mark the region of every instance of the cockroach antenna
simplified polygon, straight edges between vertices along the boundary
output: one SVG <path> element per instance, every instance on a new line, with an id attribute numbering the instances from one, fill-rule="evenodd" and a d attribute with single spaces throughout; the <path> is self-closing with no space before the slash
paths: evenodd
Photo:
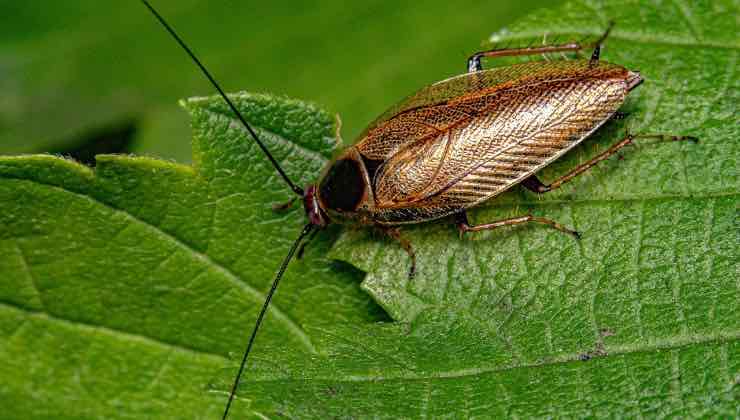
<path id="1" fill-rule="evenodd" d="M 313 223 L 309 223 L 305 225 L 297 239 L 295 240 L 288 253 L 282 262 L 271 287 L 267 295 L 249 339 L 248 343 L 243 355 L 240 366 L 229 394 L 229 397 L 223 415 L 222 419 L 226 420 L 242 375 L 246 366 L 247 359 L 256 337 L 257 333 L 270 302 L 289 263 L 305 237 L 310 234 L 314 227 Z"/>
<path id="2" fill-rule="evenodd" d="M 172 36 L 190 57 L 218 92 L 266 156 L 277 171 L 295 194 L 301 197 L 304 195 L 303 189 L 294 184 L 281 167 L 255 132 L 250 125 L 227 96 L 220 86 L 201 62 L 174 30 L 154 8 L 147 0 L 140 0 L 151 12 L 161 24 Z"/>
<path id="3" fill-rule="evenodd" d="M 288 253 L 282 262 L 264 302 L 250 336 L 241 361 L 239 369 L 232 385 L 222 418 L 226 419 L 233 401 L 243 373 L 246 367 L 248 357 L 254 343 L 257 334 L 272 298 L 289 263 L 299 248 L 305 239 L 314 229 L 314 224 L 310 222 L 304 226 L 298 237 L 293 243 Z M 147 0 L 141 0 L 157 19 L 187 53 L 219 93 L 242 124 L 265 154 L 275 168 L 295 194 L 303 198 L 304 193 L 303 189 L 295 185 L 289 178 L 254 131 L 201 62 L 164 19 L 151 5 Z"/>

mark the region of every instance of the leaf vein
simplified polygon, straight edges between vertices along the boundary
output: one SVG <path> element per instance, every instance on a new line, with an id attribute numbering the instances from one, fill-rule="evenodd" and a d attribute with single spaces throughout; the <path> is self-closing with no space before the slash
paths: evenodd
<path id="1" fill-rule="evenodd" d="M 164 230 L 143 220 L 124 210 L 119 209 L 92 196 L 62 187 L 34 180 L 9 177 L 23 182 L 27 182 L 39 185 L 79 197 L 100 205 L 122 215 L 126 218 L 151 230 L 156 234 L 171 242 L 203 264 L 211 267 L 234 285 L 258 301 L 262 301 L 266 298 L 261 292 L 248 284 L 243 279 L 226 267 L 220 264 L 205 254 L 198 251 Z M 316 349 L 310 338 L 302 328 L 277 306 L 273 303 L 270 308 L 272 315 L 283 323 L 288 330 L 297 337 L 302 344 L 312 353 L 316 353 Z"/>
<path id="2" fill-rule="evenodd" d="M 702 38 L 701 36 L 701 32 L 698 27 L 698 26 L 694 20 L 692 15 L 687 6 L 683 1 L 677 0 L 672 0 L 680 12 L 685 21 L 686 21 L 687 27 L 696 41 L 698 41 Z"/>
<path id="3" fill-rule="evenodd" d="M 524 363 L 516 365 L 496 366 L 490 366 L 434 372 L 412 372 L 406 371 L 385 375 L 355 375 L 333 376 L 329 379 L 339 382 L 367 382 L 390 381 L 426 381 L 432 379 L 453 379 L 508 372 L 518 369 L 527 369 L 554 365 L 577 364 L 587 363 L 582 360 L 581 352 L 560 355 L 532 363 Z M 651 340 L 648 344 L 642 340 L 634 344 L 616 345 L 604 347 L 607 354 L 598 358 L 605 358 L 651 352 L 660 353 L 666 351 L 687 347 L 740 340 L 740 330 L 721 333 L 703 334 L 696 334 Z M 253 380 L 257 382 L 282 382 L 289 378 L 264 378 Z M 324 380 L 316 376 L 314 380 Z"/>
<path id="4" fill-rule="evenodd" d="M 16 241 L 15 245 L 18 252 L 19 257 L 24 269 L 28 275 L 29 283 L 37 296 L 39 305 L 43 309 L 47 308 L 46 307 L 42 294 L 39 288 L 36 280 L 32 272 L 25 256 L 25 254 L 19 244 Z"/>
<path id="5" fill-rule="evenodd" d="M 74 327 L 92 331 L 100 332 L 133 341 L 137 340 L 163 347 L 191 354 L 215 358 L 224 363 L 228 359 L 220 354 L 205 351 L 197 348 L 185 346 L 179 343 L 172 343 L 148 336 L 114 328 L 98 325 L 88 323 L 78 320 L 67 319 L 56 316 L 48 312 L 29 309 L 12 302 L 0 301 L 0 308 L 6 308 L 25 313 L 29 318 L 33 317 L 47 321 L 56 322 Z"/>

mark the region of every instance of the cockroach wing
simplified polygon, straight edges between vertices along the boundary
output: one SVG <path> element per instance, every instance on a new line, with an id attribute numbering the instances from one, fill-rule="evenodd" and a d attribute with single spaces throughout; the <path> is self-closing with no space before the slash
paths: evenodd
<path id="1" fill-rule="evenodd" d="M 370 131 L 357 148 L 364 157 L 374 159 L 368 150 L 379 151 L 382 141 L 370 142 L 371 135 L 389 135 L 392 139 L 400 124 L 426 133 L 392 146 L 385 145 L 387 155 L 375 172 L 372 180 L 378 222 L 402 223 L 415 209 L 424 209 L 418 217 L 435 218 L 467 208 L 490 198 L 516 184 L 557 158 L 575 145 L 609 118 L 623 102 L 628 91 L 627 80 L 634 74 L 622 67 L 602 62 L 591 66 L 587 60 L 551 62 L 535 62 L 462 75 L 433 85 L 408 99 L 397 114 Z"/>
<path id="2" fill-rule="evenodd" d="M 365 158 L 378 161 L 385 161 L 398 151 L 400 147 L 418 140 L 437 136 L 440 132 L 458 124 L 480 109 L 466 109 L 462 107 L 451 107 L 447 105 L 465 98 L 483 97 L 506 84 L 528 76 L 539 74 L 546 77 L 546 73 L 554 73 L 561 67 L 570 67 L 569 62 L 553 64 L 549 70 L 537 62 L 498 68 L 455 76 L 428 86 L 411 95 L 386 111 L 364 130 L 355 146 Z M 484 100 L 476 105 L 486 105 Z"/>

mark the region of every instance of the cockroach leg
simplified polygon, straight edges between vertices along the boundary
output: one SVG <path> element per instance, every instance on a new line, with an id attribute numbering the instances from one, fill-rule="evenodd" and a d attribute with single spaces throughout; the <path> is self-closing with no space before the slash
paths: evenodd
<path id="1" fill-rule="evenodd" d="M 469 227 L 469 222 L 466 211 L 459 212 L 454 215 L 456 225 L 458 229 L 459 238 L 462 240 L 464 238 L 464 234 L 468 231 L 465 227 Z"/>
<path id="2" fill-rule="evenodd" d="M 615 24 L 615 22 L 611 20 L 610 20 L 607 25 L 607 29 L 605 31 L 594 43 L 594 45 L 600 45 L 606 40 Z"/>
<path id="3" fill-rule="evenodd" d="M 597 44 L 595 48 L 589 61 L 589 67 L 593 67 L 597 65 L 599 60 L 601 48 L 601 44 Z"/>
<path id="4" fill-rule="evenodd" d="M 495 49 L 474 53 L 468 60 L 467 72 L 472 72 L 479 71 L 483 69 L 481 62 L 481 58 L 485 57 L 490 58 L 494 57 L 515 56 L 524 56 L 535 55 L 559 52 L 571 52 L 578 51 L 584 47 L 579 44 L 575 42 L 565 44 L 533 47 L 513 48 Z"/>
<path id="5" fill-rule="evenodd" d="M 544 184 L 534 175 L 522 181 L 521 185 L 530 190 L 537 193 L 543 193 L 551 191 L 558 188 L 602 161 L 617 153 L 622 148 L 633 143 L 637 139 L 655 139 L 661 141 L 689 141 L 698 142 L 698 138 L 691 136 L 683 136 L 663 134 L 635 134 L 637 135 L 628 134 L 624 139 L 614 144 L 605 151 L 586 162 L 578 166 L 566 174 L 560 177 L 548 185 Z"/>
<path id="6" fill-rule="evenodd" d="M 614 113 L 611 118 L 615 120 L 621 120 L 626 119 L 629 115 L 629 113 L 625 112 L 618 111 Z"/>
<path id="7" fill-rule="evenodd" d="M 286 211 L 286 210 L 290 209 L 295 202 L 298 198 L 299 197 L 295 196 L 288 201 L 283 203 L 277 203 L 272 205 L 272 207 L 273 211 L 278 212 Z"/>
<path id="8" fill-rule="evenodd" d="M 309 236 L 307 240 L 302 243 L 298 250 L 296 254 L 296 259 L 301 259 L 304 253 L 306 246 L 314 239 L 317 234 L 319 230 L 320 229 L 314 229 Z"/>
<path id="9" fill-rule="evenodd" d="M 610 21 L 605 32 L 602 35 L 595 43 L 595 47 L 589 62 L 589 66 L 592 67 L 598 64 L 600 56 L 601 49 L 601 45 L 605 40 L 608 36 L 611 30 L 614 25 L 614 21 Z"/>
<path id="10" fill-rule="evenodd" d="M 550 191 L 551 187 L 542 183 L 536 175 L 532 175 L 521 182 L 521 185 L 531 191 L 538 193 L 544 193 Z"/>
<path id="11" fill-rule="evenodd" d="M 577 239 L 581 237 L 580 233 L 574 230 L 568 228 L 550 219 L 528 215 L 505 219 L 483 224 L 471 226 L 468 222 L 467 216 L 465 211 L 464 211 L 456 215 L 458 231 L 460 231 L 461 235 L 466 232 L 473 232 L 485 230 L 489 230 L 505 226 L 510 226 L 533 222 L 543 224 L 565 233 L 572 235 Z"/>
<path id="12" fill-rule="evenodd" d="M 408 275 L 409 279 L 411 279 L 414 277 L 416 270 L 416 257 L 414 252 L 410 241 L 401 235 L 399 228 L 395 227 L 381 227 L 382 231 L 391 238 L 397 241 L 406 252 L 410 258 L 411 264 Z"/>
<path id="13" fill-rule="evenodd" d="M 638 134 L 632 135 L 632 139 L 654 139 L 660 141 L 690 141 L 694 143 L 699 143 L 699 138 L 694 136 L 682 135 L 677 135 L 657 133 L 655 134 Z"/>
<path id="14" fill-rule="evenodd" d="M 477 52 L 468 58 L 467 69 L 468 73 L 482 70 L 481 58 L 486 57 L 488 58 L 510 56 L 523 56 L 562 52 L 577 52 L 589 46 L 595 46 L 594 52 L 590 60 L 594 63 L 598 61 L 600 52 L 600 46 L 608 36 L 615 22 L 610 22 L 604 33 L 593 43 L 589 44 L 582 44 L 578 42 L 573 42 L 555 45 L 545 45 L 537 47 L 507 48 L 495 49 Z"/>

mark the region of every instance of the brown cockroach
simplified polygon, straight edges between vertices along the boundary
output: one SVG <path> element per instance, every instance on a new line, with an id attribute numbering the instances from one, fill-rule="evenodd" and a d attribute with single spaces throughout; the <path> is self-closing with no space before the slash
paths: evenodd
<path id="1" fill-rule="evenodd" d="M 601 45 L 608 35 L 612 24 L 596 42 L 585 45 L 576 42 L 534 47 L 497 49 L 479 52 L 469 58 L 466 73 L 427 86 L 388 110 L 366 128 L 355 144 L 346 149 L 328 165 L 317 182 L 304 189 L 294 184 L 204 66 L 147 0 L 141 0 L 203 72 L 286 183 L 303 203 L 308 221 L 282 261 L 250 336 L 223 415 L 227 417 L 258 330 L 280 280 L 294 254 L 305 245 L 308 236 L 331 223 L 352 223 L 380 228 L 401 244 L 411 258 L 410 277 L 415 271 L 415 257 L 410 243 L 400 235 L 398 227 L 453 216 L 461 233 L 535 222 L 578 237 L 579 233 L 549 219 L 527 215 L 476 225 L 469 225 L 466 211 L 519 184 L 536 193 L 544 193 L 556 189 L 639 138 L 652 138 L 664 140 L 698 140 L 694 137 L 656 134 L 628 135 L 605 151 L 547 185 L 542 183 L 535 174 L 573 148 L 618 113 L 628 94 L 644 81 L 638 72 L 599 60 Z M 519 56 L 582 51 L 587 47 L 594 47 L 590 59 L 531 62 L 484 70 L 480 62 L 483 57 Z"/>

